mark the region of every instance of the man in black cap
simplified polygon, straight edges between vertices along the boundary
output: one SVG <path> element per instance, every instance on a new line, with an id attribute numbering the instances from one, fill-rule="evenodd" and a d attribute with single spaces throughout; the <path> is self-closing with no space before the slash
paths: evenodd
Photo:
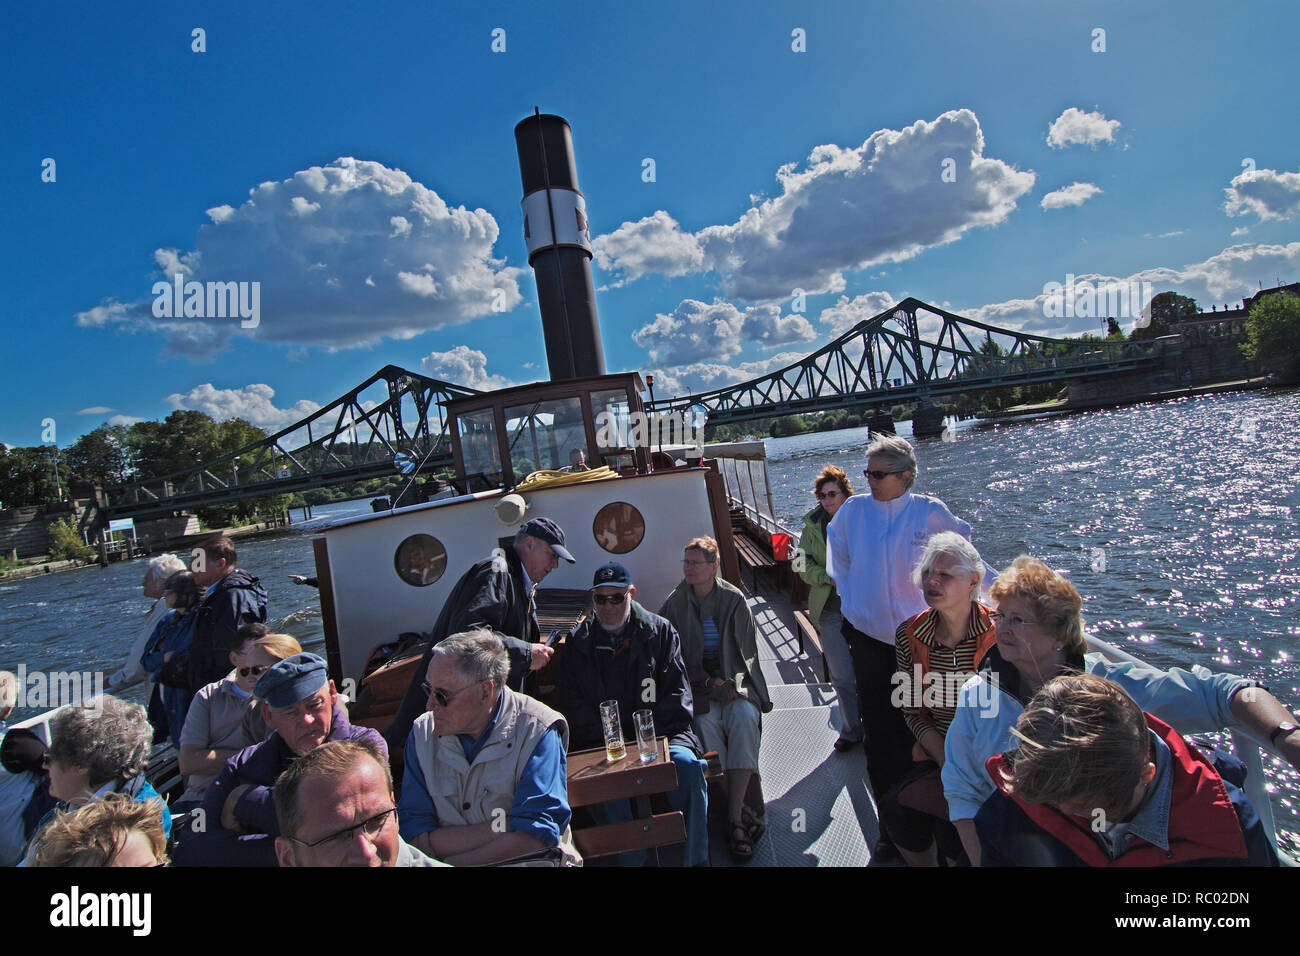
<path id="1" fill-rule="evenodd" d="M 269 736 L 261 743 L 248 747 L 227 760 L 225 767 L 208 789 L 188 837 L 180 841 L 174 861 L 179 865 L 234 866 L 277 866 L 274 839 L 279 833 L 272 792 L 277 778 L 292 762 L 330 740 L 363 740 L 378 748 L 387 758 L 387 749 L 381 736 L 375 730 L 351 725 L 328 674 L 325 661 L 316 655 L 301 652 L 276 663 L 259 679 L 252 692 L 261 702 Z"/>
<path id="2" fill-rule="evenodd" d="M 708 861 L 706 764 L 701 759 L 705 749 L 692 728 L 693 701 L 677 634 L 672 624 L 633 601 L 636 589 L 625 566 L 613 561 L 595 571 L 592 589 L 596 616 L 587 618 L 567 641 L 558 665 L 557 706 L 568 722 L 572 749 L 600 747 L 604 741 L 599 709 L 603 701 L 617 700 L 625 740 L 636 740 L 632 713 L 644 709 L 652 710 L 656 735 L 669 737 L 669 752 L 677 772 L 679 788 L 668 796 L 673 807 L 684 812 L 687 836 L 682 863 L 687 866 L 702 865 Z M 626 800 L 591 808 L 601 822 L 617 822 L 631 818 Z M 620 854 L 619 864 L 636 866 L 644 863 L 644 852 Z"/>
<path id="3" fill-rule="evenodd" d="M 489 629 L 502 639 L 509 657 L 510 667 L 507 687 L 522 692 L 527 674 L 544 667 L 554 650 L 541 642 L 533 591 L 543 578 L 558 566 L 558 561 L 576 562 L 565 546 L 564 531 L 550 518 L 531 518 L 520 527 L 511 546 L 472 566 L 454 587 L 435 624 L 430 644 L 416 670 L 400 707 L 385 735 L 390 747 L 402 750 L 415 719 L 426 710 L 427 695 L 421 691 L 434 646 L 452 634 L 478 629 Z"/>

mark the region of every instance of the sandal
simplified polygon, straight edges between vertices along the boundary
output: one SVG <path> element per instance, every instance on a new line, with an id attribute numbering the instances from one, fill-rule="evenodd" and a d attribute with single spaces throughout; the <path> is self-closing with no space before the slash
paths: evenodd
<path id="1" fill-rule="evenodd" d="M 751 844 L 756 844 L 765 832 L 764 816 L 759 816 L 750 806 L 746 805 L 742 807 L 742 823 L 745 828 L 748 839 Z"/>
<path id="2" fill-rule="evenodd" d="M 738 821 L 731 825 L 731 833 L 729 841 L 729 848 L 732 859 L 737 862 L 746 862 L 752 859 L 754 850 L 748 835 L 748 830 L 746 826 Z"/>

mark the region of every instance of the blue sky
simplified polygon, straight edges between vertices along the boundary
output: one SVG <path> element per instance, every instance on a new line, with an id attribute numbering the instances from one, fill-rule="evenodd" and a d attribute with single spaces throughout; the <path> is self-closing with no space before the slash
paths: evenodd
<path id="1" fill-rule="evenodd" d="M 1069 275 L 1147 281 L 1222 307 L 1275 282 L 1300 279 L 1300 95 L 1290 71 L 1298 16 L 1292 3 L 790 3 L 617 5 L 560 1 L 550 4 L 495 3 L 7 5 L 0 63 L 0 253 L 4 262 L 1 442 L 33 446 L 51 417 L 61 446 L 105 421 L 161 418 L 179 406 L 279 429 L 390 363 L 476 387 L 546 378 L 542 333 L 524 247 L 513 126 L 536 106 L 570 120 L 597 255 L 595 274 L 607 367 L 659 373 L 657 393 L 718 386 L 782 366 L 908 294 L 999 325 L 1056 335 L 1096 329 L 1097 320 L 1047 318 L 1044 287 Z M 219 318 L 154 319 L 152 284 L 179 271 L 196 281 L 260 282 L 259 326 Z M 492 52 L 493 29 L 505 30 L 505 52 Z M 203 28 L 205 52 L 193 52 L 193 29 Z"/>

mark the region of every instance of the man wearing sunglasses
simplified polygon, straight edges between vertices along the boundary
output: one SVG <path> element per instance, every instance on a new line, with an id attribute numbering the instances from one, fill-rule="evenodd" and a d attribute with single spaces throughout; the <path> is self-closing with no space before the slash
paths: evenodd
<path id="1" fill-rule="evenodd" d="M 532 671 L 541 669 L 551 659 L 552 648 L 541 642 L 533 591 L 561 560 L 573 564 L 575 559 L 565 546 L 565 532 L 553 521 L 542 516 L 525 521 L 516 534 L 513 545 L 472 566 L 454 587 L 434 624 L 432 640 L 421 661 L 399 709 L 385 733 L 390 747 L 403 747 L 414 721 L 423 713 L 429 696 L 420 689 L 431 660 L 432 648 L 448 636 L 484 627 L 499 636 L 509 656 L 508 686 L 514 690 L 526 692 L 525 680 Z"/>
<path id="2" fill-rule="evenodd" d="M 300 653 L 273 664 L 257 681 L 252 692 L 262 701 L 266 725 L 273 732 L 261 743 L 247 748 L 230 758 L 216 780 L 209 786 L 200 809 L 202 829 L 194 822 L 191 835 L 179 844 L 175 858 L 176 865 L 235 866 L 277 866 L 274 838 L 279 834 L 272 794 L 278 778 L 293 762 L 330 740 L 365 740 L 387 755 L 387 748 L 377 731 L 351 725 L 327 674 L 326 662 L 314 654 Z"/>
<path id="3" fill-rule="evenodd" d="M 422 685 L 429 710 L 416 720 L 406 741 L 403 782 L 399 806 L 401 836 L 423 852 L 452 865 L 487 865 L 528 858 L 563 866 L 581 864 L 571 839 L 566 767 L 567 723 L 560 713 L 506 686 L 509 661 L 501 639 L 487 630 L 453 634 L 434 648 Z"/>
<path id="4" fill-rule="evenodd" d="M 390 767 L 380 752 L 365 741 L 329 741 L 293 763 L 275 783 L 274 801 L 280 833 L 274 842 L 280 867 L 444 867 L 400 838 Z"/>
<path id="5" fill-rule="evenodd" d="M 703 744 L 692 728 L 693 700 L 676 630 L 666 619 L 650 612 L 632 599 L 637 591 L 625 566 L 612 561 L 595 572 L 592 589 L 596 616 L 586 618 L 566 643 L 558 665 L 558 707 L 569 723 L 572 746 L 580 750 L 604 745 L 599 709 L 601 702 L 617 699 L 625 740 L 634 741 L 633 712 L 643 709 L 652 710 L 656 735 L 669 737 L 669 752 L 677 771 L 679 788 L 668 797 L 673 807 L 684 812 L 687 834 L 683 863 L 688 866 L 702 865 L 708 861 L 707 822 L 707 795 Z M 599 823 L 611 823 L 631 819 L 629 802 L 620 801 L 591 808 Z M 620 854 L 620 865 L 637 866 L 644 864 L 644 851 Z"/>

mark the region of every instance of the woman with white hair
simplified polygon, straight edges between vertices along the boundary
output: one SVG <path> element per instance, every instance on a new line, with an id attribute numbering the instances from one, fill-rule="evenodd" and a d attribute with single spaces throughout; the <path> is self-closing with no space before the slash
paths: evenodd
<path id="1" fill-rule="evenodd" d="M 827 529 L 828 553 L 827 570 L 840 596 L 843 633 L 853 659 L 871 786 L 877 799 L 883 797 L 911 765 L 909 736 L 901 710 L 891 705 L 896 660 L 894 635 L 900 624 L 927 608 L 920 589 L 910 576 L 931 536 L 948 530 L 969 539 L 971 525 L 953 515 L 939 499 L 910 492 L 919 468 L 911 444 L 893 435 L 878 435 L 866 449 L 870 495 L 856 495 L 843 503 Z M 886 835 L 876 853 L 889 855 L 890 843 Z"/>
<path id="2" fill-rule="evenodd" d="M 108 692 L 117 693 L 145 679 L 148 675 L 141 663 L 141 659 L 148 647 L 149 640 L 169 608 L 163 597 L 165 581 L 173 574 L 186 569 L 184 562 L 173 554 L 164 554 L 150 558 L 142 583 L 143 596 L 154 599 L 153 603 L 145 614 L 129 650 L 120 668 L 105 679 Z M 145 699 L 149 698 L 151 691 L 146 687 Z"/>
<path id="3" fill-rule="evenodd" d="M 55 715 L 50 724 L 52 742 L 46 757 L 50 781 L 50 793 L 58 802 L 58 809 L 76 809 L 115 792 L 139 802 L 152 802 L 160 816 L 164 834 L 170 837 L 172 816 L 145 774 L 152 748 L 152 731 L 143 706 L 102 694 L 83 705 L 65 707 Z M 42 822 L 33 839 L 34 844 L 41 841 L 41 829 L 55 816 L 53 809 Z"/>
<path id="4" fill-rule="evenodd" d="M 956 861 L 964 856 L 959 834 L 949 821 L 941 777 L 946 733 L 955 713 L 962 685 L 975 674 L 983 657 L 997 641 L 990 609 L 978 600 L 985 565 L 971 542 L 951 531 L 931 536 L 912 576 L 929 607 L 901 624 L 895 634 L 896 669 L 892 702 L 904 713 L 913 764 L 879 802 L 882 825 L 910 866 L 935 866 L 936 846 L 947 860 Z"/>

